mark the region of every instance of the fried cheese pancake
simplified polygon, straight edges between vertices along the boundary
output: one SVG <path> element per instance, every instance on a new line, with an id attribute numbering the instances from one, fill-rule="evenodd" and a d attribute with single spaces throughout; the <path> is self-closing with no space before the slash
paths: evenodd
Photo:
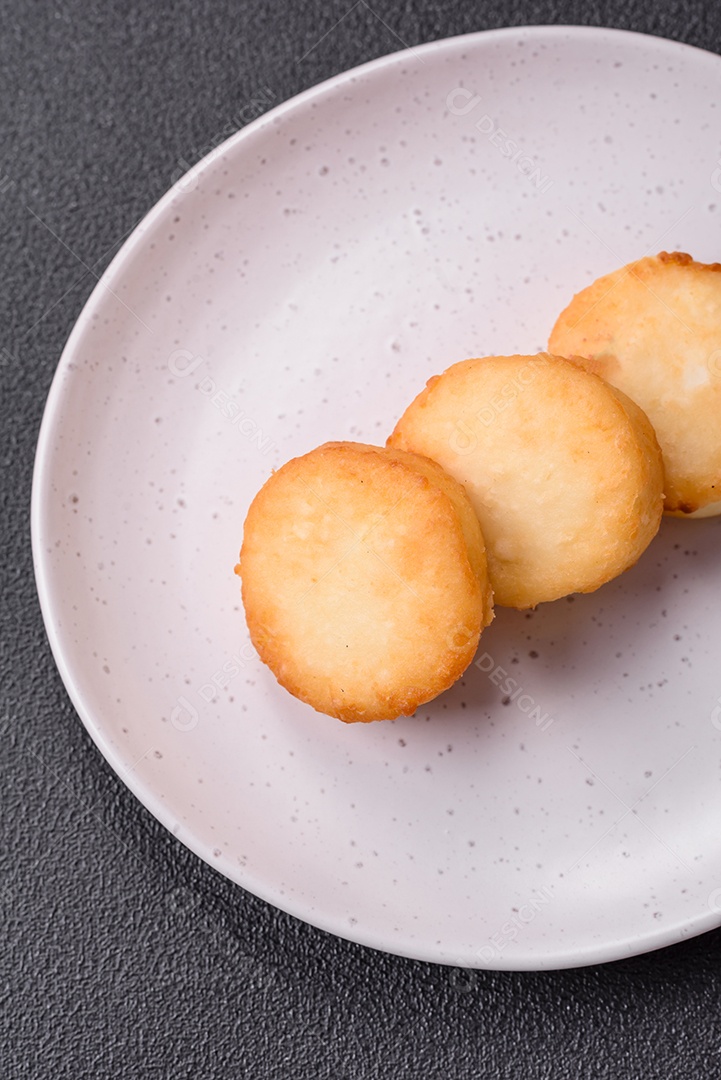
<path id="1" fill-rule="evenodd" d="M 699 264 L 688 254 L 663 252 L 657 256 L 643 258 L 601 278 L 577 294 L 556 321 L 548 346 L 553 353 L 574 358 L 635 400 L 647 414 L 656 431 L 663 455 L 666 473 L 666 510 L 676 516 L 721 514 L 721 264 Z"/>
<path id="2" fill-rule="evenodd" d="M 524 609 L 575 592 L 591 592 L 635 563 L 658 530 L 663 505 L 663 476 L 661 456 L 651 424 L 638 406 L 598 377 L 569 361 L 546 354 L 533 355 L 466 359 L 433 378 L 402 415 L 387 445 L 431 457 L 464 486 L 479 518 L 486 545 L 489 573 L 496 604 Z"/>
<path id="3" fill-rule="evenodd" d="M 286 464 L 270 477 L 248 510 L 238 567 L 250 637 L 260 656 L 287 690 L 319 711 L 348 722 L 382 720 L 408 714 L 452 685 L 473 659 L 481 631 L 492 619 L 492 601 L 482 532 L 464 489 L 434 462 L 414 454 L 349 442 L 328 443 Z"/>

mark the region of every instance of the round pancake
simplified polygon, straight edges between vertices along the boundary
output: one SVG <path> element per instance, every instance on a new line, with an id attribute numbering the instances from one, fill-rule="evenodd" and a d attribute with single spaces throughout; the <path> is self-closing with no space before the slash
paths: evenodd
<path id="1" fill-rule="evenodd" d="M 472 660 L 482 628 L 492 620 L 492 604 L 483 539 L 477 519 L 463 488 L 434 462 L 415 455 L 361 444 L 330 443 L 291 461 L 274 473 L 254 499 L 247 516 L 238 567 L 248 627 L 256 650 L 284 687 L 317 710 L 346 721 L 371 721 L 412 714 L 416 708 L 452 685 Z"/>
<path id="2" fill-rule="evenodd" d="M 644 258 L 601 278 L 576 295 L 558 319 L 549 339 L 550 351 L 572 357 L 620 389 L 640 405 L 654 425 L 664 457 L 666 476 L 666 510 L 680 517 L 696 513 L 701 517 L 721 513 L 721 264 L 700 264 L 685 253 L 662 253 L 657 256 Z"/>
<path id="3" fill-rule="evenodd" d="M 490 357 L 465 360 L 433 379 L 403 414 L 387 445 L 430 456 L 465 486 L 480 521 L 487 549 L 489 573 L 497 604 L 525 609 L 570 593 L 592 591 L 636 562 L 658 529 L 662 511 L 663 474 L 660 452 L 652 427 L 638 406 L 598 377 L 567 360 L 545 354 L 533 356 Z"/>

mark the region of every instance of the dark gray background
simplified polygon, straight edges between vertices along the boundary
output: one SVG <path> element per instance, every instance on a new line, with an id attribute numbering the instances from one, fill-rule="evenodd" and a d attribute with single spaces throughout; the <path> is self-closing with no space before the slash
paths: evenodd
<path id="1" fill-rule="evenodd" d="M 28 510 L 34 449 L 44 402 L 62 346 L 95 281 L 124 236 L 178 175 L 265 87 L 276 103 L 349 67 L 401 47 L 474 30 L 527 23 L 585 23 L 642 30 L 721 52 L 721 9 L 710 3 L 499 1 L 482 5 L 411 0 L 397 7 L 386 0 L 251 4 L 199 0 L 96 3 L 0 1 L 0 176 L 2 567 L 0 732 L 3 769 L 2 1077 L 28 1077 L 317 1078 L 674 1078 L 721 1077 L 721 931 L 658 953 L 604 967 L 546 974 L 466 973 L 386 956 L 333 938 L 274 910 L 216 875 L 178 844 L 135 800 L 105 764 L 70 706 L 46 643 L 32 575 Z"/>

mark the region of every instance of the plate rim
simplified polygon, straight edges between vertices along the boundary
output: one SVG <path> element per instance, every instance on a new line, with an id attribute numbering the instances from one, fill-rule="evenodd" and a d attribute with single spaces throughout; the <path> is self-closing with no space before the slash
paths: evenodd
<path id="1" fill-rule="evenodd" d="M 659 52 L 691 52 L 721 65 L 721 55 L 706 49 L 659 35 L 611 27 L 554 23 L 511 26 L 456 35 L 396 50 L 336 74 L 283 101 L 230 135 L 172 184 L 135 225 L 97 281 L 76 318 L 57 363 L 43 411 L 33 465 L 30 516 L 32 554 L 35 582 L 46 635 L 67 695 L 96 747 L 118 778 L 165 829 L 206 864 L 238 886 L 285 913 L 344 940 L 393 955 L 469 970 L 541 971 L 569 969 L 617 961 L 648 953 L 711 931 L 721 925 L 721 911 L 703 913 L 645 933 L 568 949 L 559 941 L 552 957 L 520 953 L 510 959 L 495 956 L 492 961 L 443 958 L 443 950 L 426 945 L 384 941 L 357 923 L 352 932 L 336 917 L 328 917 L 288 898 L 225 859 L 211 859 L 211 853 L 192 831 L 181 828 L 152 786 L 131 771 L 84 700 L 81 681 L 71 669 L 56 622 L 57 611 L 52 598 L 52 572 L 44 549 L 45 521 L 50 503 L 45 496 L 52 470 L 51 442 L 56 431 L 61 429 L 65 377 L 94 314 L 101 307 L 109 281 L 114 279 L 139 250 L 146 232 L 154 227 L 172 206 L 180 184 L 191 174 L 201 178 L 217 159 L 234 151 L 236 146 L 248 141 L 281 118 L 363 76 L 417 60 L 417 54 L 427 54 L 504 39 L 567 37 L 624 39 Z"/>

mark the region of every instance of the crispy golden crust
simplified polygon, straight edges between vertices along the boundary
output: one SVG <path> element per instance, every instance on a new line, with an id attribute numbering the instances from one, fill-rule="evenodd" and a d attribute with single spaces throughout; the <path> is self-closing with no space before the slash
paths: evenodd
<path id="1" fill-rule="evenodd" d="M 549 338 L 549 350 L 561 355 L 570 356 L 620 389 L 640 405 L 654 425 L 664 457 L 666 476 L 666 510 L 678 516 L 707 516 L 721 512 L 721 264 L 698 264 L 687 253 L 664 253 L 642 259 L 601 278 L 577 294 L 558 319 Z"/>
<path id="2" fill-rule="evenodd" d="M 318 710 L 347 722 L 386 719 L 412 714 L 418 706 L 450 687 L 473 659 L 481 631 L 493 616 L 482 533 L 464 490 L 435 463 L 415 455 L 352 443 L 328 443 L 302 457 L 294 459 L 273 474 L 252 502 L 247 516 L 238 568 L 247 622 L 255 649 L 286 689 Z"/>
<path id="3" fill-rule="evenodd" d="M 546 354 L 534 356 L 491 357 L 465 360 L 433 379 L 403 414 L 387 444 L 431 457 L 465 486 L 481 523 L 487 549 L 489 572 L 496 603 L 524 609 L 575 592 L 592 591 L 635 563 L 659 528 L 663 498 L 663 473 L 660 453 L 652 427 L 640 408 L 615 389 L 572 362 Z"/>

